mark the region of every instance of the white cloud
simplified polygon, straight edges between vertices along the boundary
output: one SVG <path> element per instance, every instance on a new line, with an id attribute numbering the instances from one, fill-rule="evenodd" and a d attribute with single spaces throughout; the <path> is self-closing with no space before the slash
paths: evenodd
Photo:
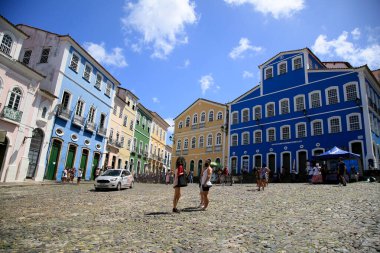
<path id="1" fill-rule="evenodd" d="M 380 68 L 380 57 L 378 57 L 380 54 L 380 44 L 376 43 L 369 45 L 363 48 L 355 44 L 349 40 L 349 32 L 343 31 L 341 35 L 337 38 L 329 41 L 326 35 L 319 35 L 312 47 L 314 53 L 322 55 L 327 55 L 330 59 L 339 60 L 335 58 L 340 58 L 350 63 L 354 66 L 360 66 L 366 64 L 372 69 Z"/>
<path id="2" fill-rule="evenodd" d="M 152 46 L 153 50 L 152 57 L 161 58 L 166 58 L 178 44 L 186 44 L 188 40 L 185 30 L 185 26 L 193 24 L 197 22 L 197 16 L 195 10 L 195 4 L 189 0 L 140 0 L 134 4 L 129 1 L 126 2 L 124 8 L 126 15 L 122 19 L 123 28 L 129 31 L 134 30 L 143 36 L 133 47 L 133 50 L 140 49 L 144 46 L 148 47 Z"/>
<path id="3" fill-rule="evenodd" d="M 166 118 L 165 120 L 170 126 L 168 129 L 168 136 L 172 135 L 174 132 L 174 122 L 173 118 Z"/>
<path id="4" fill-rule="evenodd" d="M 101 44 L 97 44 L 92 42 L 84 42 L 84 47 L 99 63 L 118 67 L 124 67 L 128 66 L 128 65 L 123 54 L 123 49 L 122 49 L 118 47 L 112 49 L 112 52 L 108 53 L 107 53 L 105 48 L 105 44 L 103 41 Z"/>
<path id="5" fill-rule="evenodd" d="M 209 75 L 202 76 L 200 80 L 199 80 L 203 96 L 204 94 L 205 96 L 206 91 L 212 88 L 219 89 L 221 88 L 219 86 L 215 86 L 214 88 L 214 80 L 212 76 L 212 74 L 207 74 Z"/>
<path id="6" fill-rule="evenodd" d="M 240 6 L 238 5 L 248 4 L 252 5 L 256 11 L 263 13 L 265 15 L 270 14 L 276 19 L 283 18 L 287 18 L 293 16 L 297 12 L 301 10 L 305 7 L 304 0 L 224 0 L 227 4 Z"/>
<path id="7" fill-rule="evenodd" d="M 229 55 L 232 59 L 240 58 L 244 58 L 244 53 L 247 51 L 259 52 L 262 51 L 262 48 L 260 47 L 250 45 L 250 41 L 246 38 L 241 38 L 237 47 L 233 48 Z"/>
<path id="8" fill-rule="evenodd" d="M 186 59 L 184 63 L 184 68 L 187 68 L 190 64 L 190 60 L 188 59 Z"/>
<path id="9" fill-rule="evenodd" d="M 157 97 L 153 97 L 153 99 L 152 97 L 153 103 L 160 103 L 159 99 Z"/>
<path id="10" fill-rule="evenodd" d="M 356 28 L 352 31 L 351 32 L 351 33 L 354 39 L 357 40 L 360 38 L 361 33 L 359 29 L 360 28 Z"/>
<path id="11" fill-rule="evenodd" d="M 251 78 L 253 77 L 253 73 L 252 73 L 248 71 L 244 71 L 243 73 L 243 77 L 244 79 Z"/>

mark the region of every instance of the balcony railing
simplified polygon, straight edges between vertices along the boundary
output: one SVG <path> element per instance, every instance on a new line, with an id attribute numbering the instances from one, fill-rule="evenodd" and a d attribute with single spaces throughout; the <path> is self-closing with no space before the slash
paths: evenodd
<path id="1" fill-rule="evenodd" d="M 122 148 L 124 146 L 123 142 L 119 141 L 115 141 L 117 142 L 115 143 L 118 148 Z"/>
<path id="2" fill-rule="evenodd" d="M 69 120 L 71 115 L 72 111 L 67 108 L 59 108 L 57 113 L 58 117 L 63 118 L 61 119 Z"/>
<path id="3" fill-rule="evenodd" d="M 181 155 L 181 150 L 176 150 L 176 154 L 177 156 Z"/>
<path id="4" fill-rule="evenodd" d="M 96 124 L 92 122 L 87 122 L 85 128 L 85 129 L 89 131 L 94 132 L 96 128 Z"/>
<path id="5" fill-rule="evenodd" d="M 23 113 L 22 111 L 19 111 L 9 107 L 4 107 L 1 114 L 1 117 L 17 122 L 21 122 L 21 120 Z"/>
<path id="6" fill-rule="evenodd" d="M 205 127 L 205 123 L 199 123 L 199 128 L 204 128 Z"/>
<path id="7" fill-rule="evenodd" d="M 220 145 L 216 146 L 215 145 L 214 150 L 215 152 L 219 152 L 222 151 L 222 146 Z"/>
<path id="8" fill-rule="evenodd" d="M 73 123 L 74 124 L 78 126 L 82 127 L 84 126 L 85 118 L 81 116 L 77 115 L 74 115 L 74 117 L 72 121 Z"/>
<path id="9" fill-rule="evenodd" d="M 212 146 L 210 147 L 206 147 L 206 152 L 213 152 L 213 147 Z"/>
<path id="10" fill-rule="evenodd" d="M 198 124 L 193 124 L 191 127 L 192 131 L 193 130 L 198 128 Z"/>
<path id="11" fill-rule="evenodd" d="M 184 149 L 182 154 L 184 155 L 188 155 L 189 151 L 188 149 Z"/>
<path id="12" fill-rule="evenodd" d="M 108 128 L 102 127 L 98 127 L 97 132 L 97 134 L 101 136 L 106 137 L 107 129 Z"/>

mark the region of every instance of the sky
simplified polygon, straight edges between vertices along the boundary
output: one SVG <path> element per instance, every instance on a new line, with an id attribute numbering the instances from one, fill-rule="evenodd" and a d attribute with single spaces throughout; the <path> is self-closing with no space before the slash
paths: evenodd
<path id="1" fill-rule="evenodd" d="M 2 8 L 0 14 L 14 24 L 25 24 L 60 34 L 69 34 L 109 71 L 126 88 L 133 92 L 144 106 L 157 113 L 173 126 L 173 119 L 200 97 L 222 103 L 230 102 L 255 86 L 260 82 L 258 66 L 280 52 L 308 47 L 323 61 L 348 61 L 355 67 L 367 64 L 371 70 L 380 69 L 380 20 L 379 16 L 380 0 L 122 0 L 54 0 L 50 1 L 34 0 L 2 0 Z"/>

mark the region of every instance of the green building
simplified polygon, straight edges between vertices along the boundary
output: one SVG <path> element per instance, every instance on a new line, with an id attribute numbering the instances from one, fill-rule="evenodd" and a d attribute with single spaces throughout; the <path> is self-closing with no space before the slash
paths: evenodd
<path id="1" fill-rule="evenodd" d="M 150 129 L 153 116 L 148 109 L 144 107 L 140 102 L 137 106 L 137 112 L 135 126 L 134 136 L 131 153 L 130 159 L 130 163 L 131 171 L 133 171 L 135 175 L 139 175 L 145 173 L 148 167 L 148 150 L 150 139 Z"/>

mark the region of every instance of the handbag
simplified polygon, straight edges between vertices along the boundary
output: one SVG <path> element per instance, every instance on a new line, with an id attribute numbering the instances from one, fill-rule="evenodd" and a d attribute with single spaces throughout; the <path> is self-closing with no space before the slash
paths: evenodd
<path id="1" fill-rule="evenodd" d="M 186 175 L 182 175 L 178 177 L 178 183 L 179 187 L 186 187 L 187 185 L 187 180 L 185 176 Z"/>
<path id="2" fill-rule="evenodd" d="M 207 181 L 209 182 L 206 182 L 206 186 L 209 188 L 213 187 L 212 186 L 212 185 L 211 181 Z"/>

